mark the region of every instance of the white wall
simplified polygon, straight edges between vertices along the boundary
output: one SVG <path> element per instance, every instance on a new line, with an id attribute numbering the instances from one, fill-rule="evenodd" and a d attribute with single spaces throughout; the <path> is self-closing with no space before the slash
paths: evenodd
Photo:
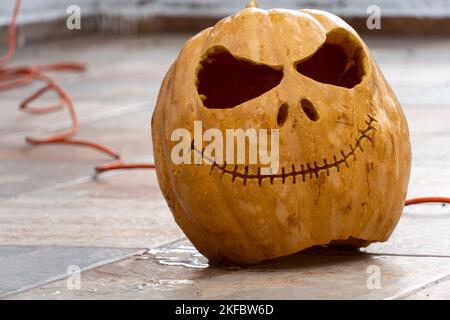
<path id="1" fill-rule="evenodd" d="M 21 12 L 18 20 L 19 24 L 60 19 L 66 16 L 66 8 L 73 4 L 79 5 L 84 16 L 97 14 L 129 17 L 140 16 L 169 15 L 208 16 L 219 17 L 231 14 L 244 7 L 246 0 L 22 0 Z M 317 8 L 327 10 L 342 16 L 365 16 L 367 7 L 374 4 L 380 6 L 382 15 L 387 16 L 449 17 L 450 17 L 450 0 L 323 0 L 259 0 L 260 8 L 271 8 L 280 7 L 293 9 L 298 8 Z M 0 0 L 0 26 L 8 24 L 15 0 Z"/>
<path id="2" fill-rule="evenodd" d="M 96 11 L 97 0 L 22 0 L 20 12 L 18 19 L 18 24 L 56 20 L 66 16 L 66 11 L 67 7 L 73 4 L 78 4 L 84 13 L 91 14 Z M 9 23 L 15 2 L 15 0 L 0 0 L 0 25 L 4 25 Z"/>

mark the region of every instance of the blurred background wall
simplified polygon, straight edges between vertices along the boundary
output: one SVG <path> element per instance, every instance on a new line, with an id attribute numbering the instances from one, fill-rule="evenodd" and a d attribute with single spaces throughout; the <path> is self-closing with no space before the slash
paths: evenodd
<path id="1" fill-rule="evenodd" d="M 22 0 L 21 12 L 18 20 L 19 28 L 19 44 L 29 40 L 52 36 L 61 36 L 68 32 L 64 22 L 68 15 L 67 8 L 72 5 L 77 5 L 81 11 L 83 24 L 81 32 L 93 32 L 139 33 L 155 31 L 197 31 L 211 25 L 221 18 L 239 10 L 245 6 L 246 0 L 91 0 Z M 312 8 L 326 10 L 341 16 L 350 23 L 360 32 L 431 34 L 450 34 L 450 0 L 360 0 L 356 1 L 348 0 L 260 0 L 258 5 L 262 8 L 275 8 L 279 7 L 292 9 L 301 8 Z M 374 5 L 380 7 L 383 24 L 382 29 L 373 31 L 366 28 L 366 20 L 369 15 L 368 8 Z M 0 5 L 0 29 L 4 29 L 9 22 L 14 0 L 1 0 Z"/>

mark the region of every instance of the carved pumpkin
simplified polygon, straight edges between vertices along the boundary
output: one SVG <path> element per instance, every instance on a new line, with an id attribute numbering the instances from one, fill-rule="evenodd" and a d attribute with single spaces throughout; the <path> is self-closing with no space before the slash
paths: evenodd
<path id="1" fill-rule="evenodd" d="M 154 154 L 159 184 L 177 223 L 200 252 L 213 261 L 229 264 L 247 264 L 291 254 L 316 245 L 345 244 L 359 247 L 388 239 L 401 215 L 407 190 L 411 160 L 408 127 L 399 103 L 364 43 L 354 30 L 339 18 L 329 13 L 316 10 L 292 10 L 247 8 L 225 19 L 188 40 L 164 79 L 152 120 Z M 260 164 L 230 164 L 224 163 L 174 164 L 170 156 L 177 142 L 172 140 L 172 132 L 178 128 L 187 128 L 194 137 L 193 122 L 203 121 L 203 127 L 224 130 L 231 128 L 279 129 L 279 171 L 273 174 L 262 175 Z M 193 142 L 190 153 L 201 153 Z"/>

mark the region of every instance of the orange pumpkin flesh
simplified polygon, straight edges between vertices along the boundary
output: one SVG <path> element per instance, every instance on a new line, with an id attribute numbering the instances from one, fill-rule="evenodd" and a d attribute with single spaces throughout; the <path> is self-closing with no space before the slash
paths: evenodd
<path id="1" fill-rule="evenodd" d="M 187 41 L 164 79 L 152 120 L 152 133 L 155 161 L 159 184 L 176 221 L 199 251 L 211 260 L 228 264 L 248 264 L 291 254 L 312 246 L 332 243 L 365 246 L 373 242 L 387 240 L 399 220 L 403 207 L 409 178 L 411 157 L 407 124 L 399 103 L 370 54 L 367 47 L 353 29 L 335 15 L 315 10 L 263 10 L 255 8 L 247 8 L 207 29 Z M 272 176 L 261 176 L 259 164 L 238 165 L 209 163 L 175 165 L 171 159 L 171 150 L 177 142 L 171 141 L 171 133 L 179 127 L 192 131 L 195 120 L 202 120 L 204 128 L 217 128 L 223 131 L 230 128 L 280 129 L 280 170 Z M 202 152 L 193 148 L 191 153 Z"/>

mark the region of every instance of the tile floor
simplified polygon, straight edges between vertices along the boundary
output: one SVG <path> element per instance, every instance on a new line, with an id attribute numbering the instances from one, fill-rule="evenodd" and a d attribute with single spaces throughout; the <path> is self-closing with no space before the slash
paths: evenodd
<path id="1" fill-rule="evenodd" d="M 24 144 L 24 137 L 30 135 L 39 136 L 66 127 L 68 123 L 67 113 L 60 112 L 49 115 L 35 116 L 19 112 L 17 108 L 20 99 L 33 89 L 27 88 L 0 93 L 0 297 L 8 299 L 83 299 L 226 298 L 234 299 L 253 298 L 302 299 L 327 298 L 352 299 L 450 299 L 450 206 L 426 205 L 406 208 L 400 223 L 389 242 L 373 245 L 362 251 L 312 249 L 307 252 L 245 268 L 227 268 L 208 264 L 207 260 L 197 253 L 174 222 L 158 188 L 155 175 L 153 171 L 116 172 L 93 178 L 93 166 L 108 161 L 107 157 L 82 147 L 48 146 L 32 147 Z M 149 122 L 161 80 L 188 34 L 162 34 L 123 38 L 95 36 L 28 46 L 19 50 L 13 64 L 49 63 L 58 60 L 77 60 L 89 63 L 87 72 L 80 74 L 54 74 L 74 99 L 81 123 L 79 137 L 99 141 L 118 149 L 128 161 L 152 161 L 152 153 Z M 409 122 L 414 157 L 409 197 L 432 195 L 450 195 L 450 49 L 450 38 L 372 38 L 366 39 L 385 75 L 402 103 Z M 72 265 L 81 269 L 80 288 L 70 286 Z M 381 274 L 379 286 L 370 283 L 373 272 Z"/>

